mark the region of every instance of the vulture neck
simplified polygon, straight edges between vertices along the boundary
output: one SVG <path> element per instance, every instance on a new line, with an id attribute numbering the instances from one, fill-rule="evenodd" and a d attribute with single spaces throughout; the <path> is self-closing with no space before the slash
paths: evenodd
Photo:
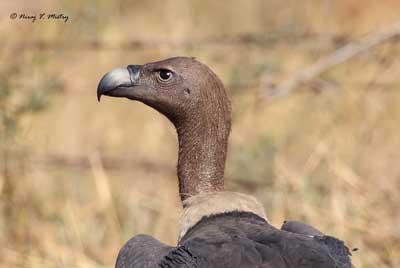
<path id="1" fill-rule="evenodd" d="M 222 105 L 213 105 L 209 101 L 207 105 L 201 107 L 205 109 L 191 109 L 193 112 L 187 115 L 184 120 L 179 120 L 179 123 L 175 125 L 177 129 L 179 145 L 178 167 L 179 189 L 180 196 L 182 201 L 189 197 L 202 193 L 218 192 L 224 190 L 224 172 L 227 149 L 227 144 L 230 128 L 230 106 L 229 99 L 226 98 L 226 102 Z"/>

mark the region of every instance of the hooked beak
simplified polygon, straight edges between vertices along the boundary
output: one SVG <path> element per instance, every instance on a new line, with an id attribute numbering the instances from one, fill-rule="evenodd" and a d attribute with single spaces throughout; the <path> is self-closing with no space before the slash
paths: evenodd
<path id="1" fill-rule="evenodd" d="M 138 85 L 138 80 L 140 73 L 142 65 L 129 65 L 126 67 L 122 67 L 114 69 L 104 75 L 100 81 L 97 90 L 97 98 L 99 102 L 102 95 L 120 97 L 125 97 L 128 92 L 128 89 L 132 90 L 132 88 Z"/>

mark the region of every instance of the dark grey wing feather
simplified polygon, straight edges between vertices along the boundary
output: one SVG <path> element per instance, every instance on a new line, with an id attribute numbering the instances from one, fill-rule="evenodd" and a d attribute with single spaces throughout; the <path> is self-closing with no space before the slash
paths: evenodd
<path id="1" fill-rule="evenodd" d="M 164 256 L 165 257 L 173 248 L 162 243 L 150 236 L 146 235 L 137 235 L 128 241 L 121 249 L 118 255 L 115 268 L 155 268 Z"/>
<path id="2" fill-rule="evenodd" d="M 317 229 L 305 223 L 297 221 L 285 221 L 280 229 L 293 233 L 305 235 L 312 236 L 314 241 L 318 243 L 327 247 L 330 255 L 337 265 L 337 267 L 344 268 L 348 268 L 352 267 L 351 260 L 351 253 L 348 247 L 344 243 L 343 241 L 331 236 L 326 235 Z"/>
<path id="3" fill-rule="evenodd" d="M 343 241 L 331 236 L 327 236 L 326 235 L 322 236 L 318 236 L 314 237 L 314 240 L 327 246 L 333 259 L 334 259 L 337 264 L 337 267 L 344 268 L 349 268 L 353 267 L 351 261 L 351 255 L 352 255 L 349 249 L 344 243 Z"/>
<path id="4" fill-rule="evenodd" d="M 187 248 L 183 246 L 180 246 L 172 250 L 160 261 L 159 268 L 190 268 L 207 267 L 205 266 L 199 266 L 196 256 L 193 255 Z"/>
<path id="5" fill-rule="evenodd" d="M 281 229 L 289 232 L 306 235 L 317 236 L 323 236 L 324 234 L 315 228 L 305 223 L 298 221 L 285 221 L 282 226 Z"/>
<path id="6" fill-rule="evenodd" d="M 179 247 L 169 252 L 167 256 L 161 261 L 160 267 L 177 268 L 351 268 L 351 263 L 348 250 L 340 240 L 326 236 L 315 236 L 300 234 L 279 230 L 255 215 L 248 213 L 227 213 L 222 215 L 217 215 L 204 219 L 191 229 L 182 239 Z"/>
<path id="7" fill-rule="evenodd" d="M 169 247 L 148 236 L 142 235 L 134 237 L 121 249 L 116 266 L 118 268 L 236 268 L 351 268 L 350 252 L 343 242 L 335 238 L 324 235 L 311 235 L 321 233 L 314 228 L 298 229 L 305 224 L 291 226 L 286 231 L 277 229 L 254 214 L 241 212 L 232 212 L 203 219 L 185 234 L 177 247 Z M 294 233 L 297 229 L 300 233 Z"/>
<path id="8" fill-rule="evenodd" d="M 323 244 L 317 243 L 310 237 L 303 237 L 289 233 L 283 232 L 268 225 L 260 226 L 256 226 L 249 224 L 241 224 L 238 226 L 228 224 L 224 226 L 218 225 L 210 225 L 199 230 L 186 240 L 182 245 L 187 253 L 188 258 L 180 258 L 181 262 L 172 261 L 166 262 L 164 267 L 175 268 L 180 267 L 212 268 L 339 268 L 329 254 L 328 250 Z M 187 263 L 188 259 L 192 262 L 189 266 Z"/>

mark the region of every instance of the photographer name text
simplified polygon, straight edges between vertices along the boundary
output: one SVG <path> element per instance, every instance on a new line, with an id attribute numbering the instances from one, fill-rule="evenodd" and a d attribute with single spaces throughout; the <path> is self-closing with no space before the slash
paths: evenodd
<path id="1" fill-rule="evenodd" d="M 15 20 L 28 21 L 34 23 L 37 21 L 48 20 L 57 21 L 61 21 L 65 23 L 67 23 L 69 19 L 69 16 L 62 13 L 41 13 L 37 14 L 17 13 L 11 13 L 10 15 L 10 19 Z"/>

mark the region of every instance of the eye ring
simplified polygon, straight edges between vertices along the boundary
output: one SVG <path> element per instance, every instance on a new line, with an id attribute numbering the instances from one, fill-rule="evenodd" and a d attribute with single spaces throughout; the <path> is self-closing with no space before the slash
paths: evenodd
<path id="1" fill-rule="evenodd" d="M 173 77 L 173 72 L 169 70 L 165 69 L 162 69 L 157 71 L 157 79 L 161 82 L 166 82 L 170 81 Z"/>

